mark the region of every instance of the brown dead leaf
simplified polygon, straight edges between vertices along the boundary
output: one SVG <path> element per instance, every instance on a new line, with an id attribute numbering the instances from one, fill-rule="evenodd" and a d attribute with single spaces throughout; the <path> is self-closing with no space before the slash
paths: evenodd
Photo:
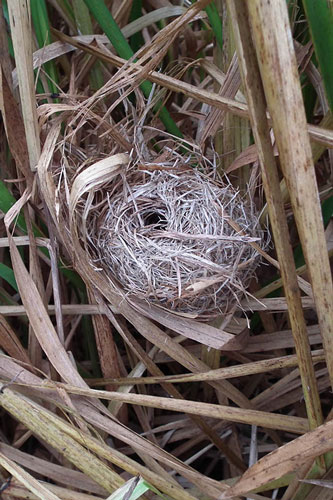
<path id="1" fill-rule="evenodd" d="M 15 160 L 17 166 L 26 178 L 28 184 L 32 184 L 34 176 L 30 169 L 28 151 L 23 120 L 17 103 L 12 93 L 2 68 L 0 69 L 0 106 L 3 118 L 8 142 L 10 150 Z"/>
<path id="2" fill-rule="evenodd" d="M 258 160 L 257 146 L 254 144 L 249 146 L 244 150 L 238 156 L 231 164 L 227 169 L 226 172 L 227 173 L 234 171 L 243 166 L 254 162 Z"/>
<path id="3" fill-rule="evenodd" d="M 31 362 L 28 355 L 23 347 L 14 331 L 3 315 L 0 315 L 0 345 L 9 355 L 18 360 L 31 365 Z"/>

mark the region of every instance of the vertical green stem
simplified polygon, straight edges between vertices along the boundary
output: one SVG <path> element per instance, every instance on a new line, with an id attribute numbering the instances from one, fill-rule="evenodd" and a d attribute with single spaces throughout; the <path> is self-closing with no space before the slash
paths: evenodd
<path id="1" fill-rule="evenodd" d="M 41 48 L 52 43 L 48 15 L 45 0 L 31 0 L 31 14 L 35 32 L 38 44 L 40 48 Z M 48 83 L 49 89 L 51 93 L 56 93 L 58 89 L 57 88 L 56 84 L 58 81 L 58 76 L 56 67 L 54 61 L 49 61 L 43 65 L 46 73 L 50 77 L 47 79 Z"/>

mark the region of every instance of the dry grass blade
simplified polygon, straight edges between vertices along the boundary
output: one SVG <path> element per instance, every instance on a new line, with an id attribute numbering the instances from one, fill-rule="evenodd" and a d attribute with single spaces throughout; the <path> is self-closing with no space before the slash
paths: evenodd
<path id="1" fill-rule="evenodd" d="M 99 496 L 87 494 L 80 491 L 71 490 L 67 488 L 58 486 L 49 483 L 41 484 L 41 485 L 58 498 L 62 500 L 104 500 L 105 496 Z M 21 498 L 27 500 L 35 500 L 41 498 L 32 493 L 19 482 L 14 479 L 12 479 L 9 487 L 2 492 L 2 496 L 4 499 Z M 37 481 L 38 483 L 42 483 L 41 481 Z"/>
<path id="2" fill-rule="evenodd" d="M 148 356 L 123 322 L 119 322 L 113 316 L 113 324 L 117 326 L 117 330 L 122 336 L 128 345 L 142 362 L 138 366 L 140 370 L 144 367 L 148 369 L 150 373 L 163 378 L 163 373 L 156 364 L 152 361 L 151 357 L 157 352 L 157 348 L 153 347 Z M 206 423 L 204 419 L 196 415 L 192 415 L 191 418 L 194 424 L 207 435 L 207 436 L 226 457 L 240 470 L 244 470 L 244 464 L 234 453 L 219 435 Z M 163 385 L 163 382 L 161 385 L 172 398 L 183 399 L 181 393 L 172 385 Z M 123 401 L 112 401 L 111 408 L 119 408 L 123 403 Z M 125 385 L 125 392 L 129 392 L 133 385 L 128 385 L 129 377 L 126 378 L 127 382 Z"/>
<path id="3" fill-rule="evenodd" d="M 50 491 L 44 486 L 39 483 L 35 478 L 28 473 L 21 467 L 1 453 L 0 454 L 0 465 L 11 474 L 30 491 L 42 500 L 60 500 L 59 497 Z"/>
<path id="4" fill-rule="evenodd" d="M 249 118 L 248 106 L 240 102 L 229 98 L 223 97 L 216 93 L 197 88 L 195 86 L 161 73 L 152 70 L 147 76 L 150 81 L 175 92 L 184 94 L 197 100 L 244 118 Z M 118 67 L 122 67 L 127 61 L 114 55 L 106 54 L 98 48 L 92 47 L 82 42 L 78 42 L 74 39 L 60 32 L 53 30 L 60 39 L 107 62 L 114 64 Z M 308 131 L 311 139 L 329 148 L 333 148 L 333 131 L 313 125 L 308 125 Z M 133 69 L 137 67 L 139 63 L 135 63 Z M 132 67 L 129 63 L 128 68 Z"/>
<path id="5" fill-rule="evenodd" d="M 110 323 L 106 317 L 102 315 L 93 315 L 92 318 L 97 348 L 99 356 L 103 378 L 120 377 L 120 362 L 118 358 L 119 353 L 114 334 Z M 89 302 L 92 304 L 97 304 L 95 297 L 95 295 L 92 290 L 88 289 Z M 115 390 L 114 385 L 106 385 L 105 390 Z"/>
<path id="6" fill-rule="evenodd" d="M 25 177 L 26 181 L 31 185 L 33 178 L 33 176 L 30 169 L 27 142 L 25 136 L 24 125 L 19 108 L 2 69 L 1 67 L 0 76 L 1 85 L 0 102 L 0 106 L 5 126 L 7 139 L 12 153 L 15 159 L 17 166 Z"/>
<path id="7" fill-rule="evenodd" d="M 10 247 L 13 265 L 16 275 L 18 285 L 23 303 L 25 304 L 26 311 L 37 338 L 43 349 L 48 355 L 50 361 L 58 372 L 64 379 L 85 386 L 84 382 L 70 361 L 68 356 L 58 337 L 53 325 L 46 311 L 42 300 L 35 284 L 25 267 L 17 248 L 12 241 Z"/>
<path id="8" fill-rule="evenodd" d="M 243 304 L 244 306 L 244 310 L 252 310 L 265 311 L 263 310 L 272 311 L 287 311 L 289 310 L 287 301 L 285 297 L 282 298 L 262 299 L 260 301 L 252 299 Z M 314 308 L 314 301 L 312 297 L 301 297 L 301 308 L 305 309 Z"/>
<path id="9" fill-rule="evenodd" d="M 276 415 L 272 413 L 264 412 L 248 409 L 244 409 L 185 400 L 181 400 L 142 395 L 138 394 L 127 394 L 116 392 L 99 391 L 90 389 L 86 390 L 73 387 L 66 385 L 66 390 L 70 393 L 83 395 L 103 399 L 115 401 L 120 401 L 150 407 L 165 409 L 226 420 L 242 423 L 246 423 L 274 429 L 280 429 L 298 433 L 302 433 L 308 431 L 308 425 L 306 419 L 290 416 Z M 44 384 L 45 390 L 53 388 L 52 385 Z"/>
<path id="10" fill-rule="evenodd" d="M 13 0 L 8 4 L 10 20 L 17 70 L 21 100 L 24 124 L 31 169 L 35 169 L 39 159 L 40 153 L 39 128 L 37 120 L 36 103 L 32 66 L 32 34 L 31 29 L 30 6 L 29 1 Z"/>
<path id="11" fill-rule="evenodd" d="M 2 315 L 0 315 L 0 344 L 1 348 L 5 350 L 11 356 L 16 359 L 29 365 L 31 362 L 25 350 L 10 325 Z"/>
<path id="12" fill-rule="evenodd" d="M 127 165 L 129 161 L 129 156 L 126 154 L 118 154 L 102 160 L 92 165 L 82 173 L 76 177 L 72 187 L 70 201 L 70 217 L 72 219 L 79 199 L 87 192 L 97 187 L 102 183 L 119 174 L 119 167 L 123 165 Z"/>
<path id="13" fill-rule="evenodd" d="M 23 452 L 1 442 L 0 447 L 1 453 L 13 461 L 29 470 L 45 476 L 52 480 L 71 488 L 83 490 L 98 495 L 102 496 L 106 494 L 106 491 L 91 479 L 87 477 L 81 472 L 62 466 L 50 462 L 31 455 L 31 454 Z"/>
<path id="14" fill-rule="evenodd" d="M 263 458 L 248 470 L 237 483 L 221 496 L 221 500 L 236 497 L 234 496 L 245 494 L 272 480 L 277 478 L 288 472 L 295 470 L 302 464 L 311 458 L 316 457 L 333 449 L 333 421 L 329 421 L 316 429 L 287 444 Z"/>
<path id="15" fill-rule="evenodd" d="M 319 486 L 321 486 L 324 488 L 326 488 L 333 489 L 333 481 L 321 480 L 302 480 L 302 482 Z"/>
<path id="16" fill-rule="evenodd" d="M 93 408 L 80 398 L 75 400 L 76 409 L 84 419 L 96 427 L 123 441 L 142 453 L 146 453 L 172 468 L 198 486 L 199 489 L 215 498 L 219 497 L 220 487 L 218 482 L 202 475 L 154 444 L 146 440 L 121 424 L 97 413 Z M 67 434 L 84 446 L 90 449 L 99 456 L 103 457 L 133 475 L 141 475 L 163 492 L 179 500 L 193 496 L 185 497 L 186 493 L 181 487 L 175 488 L 174 480 L 165 480 L 162 475 L 151 470 L 105 444 L 93 438 L 82 430 L 76 428 L 53 414 L 52 419 L 52 424 L 56 425 Z M 25 370 L 11 360 L 0 358 L 0 374 L 7 379 L 16 379 L 30 385 L 44 386 L 44 382 L 36 376 Z M 70 410 L 64 406 L 63 400 L 55 392 L 38 391 L 39 396 L 45 396 L 46 400 L 58 405 L 64 410 Z M 44 409 L 40 407 L 40 412 L 44 414 Z"/>
<path id="17" fill-rule="evenodd" d="M 101 307 L 95 304 L 66 304 L 61 306 L 61 310 L 63 315 L 98 315 L 102 313 Z M 7 306 L 0 306 L 0 314 L 4 316 L 26 316 L 27 314 L 25 306 L 21 305 L 12 305 Z M 49 315 L 55 315 L 55 305 L 47 305 L 46 309 Z"/>

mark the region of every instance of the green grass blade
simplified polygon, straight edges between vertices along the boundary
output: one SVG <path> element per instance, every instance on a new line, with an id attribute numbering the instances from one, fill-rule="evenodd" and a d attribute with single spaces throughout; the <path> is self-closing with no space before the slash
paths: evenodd
<path id="1" fill-rule="evenodd" d="M 137 476 L 129 480 L 109 496 L 106 500 L 122 500 L 125 498 L 129 500 L 136 500 L 143 496 L 147 491 L 151 491 L 160 497 L 166 499 L 166 497 L 159 492 L 155 487 L 151 485 L 142 478 Z"/>
<path id="2" fill-rule="evenodd" d="M 41 48 L 52 43 L 48 15 L 45 0 L 31 0 L 31 14 L 35 32 L 38 44 L 40 48 Z M 49 77 L 48 82 L 49 89 L 51 93 L 56 93 L 58 90 L 56 84 L 59 81 L 56 67 L 54 62 L 51 61 L 44 64 L 44 68 L 46 73 Z"/>
<path id="3" fill-rule="evenodd" d="M 8 28 L 8 31 L 10 31 L 10 27 L 9 16 L 7 1 L 5 0 L 3 0 L 2 3 L 3 14 Z M 8 36 L 8 48 L 10 55 L 10 56 L 14 58 L 14 53 L 13 44 L 10 36 Z"/>
<path id="4" fill-rule="evenodd" d="M 127 60 L 133 57 L 134 53 L 105 4 L 104 0 L 100 0 L 97 2 L 94 0 L 84 0 L 87 6 L 98 23 L 115 48 L 119 56 Z M 172 134 L 179 137 L 183 137 L 181 132 L 171 117 L 167 109 L 159 103 L 154 107 L 154 111 L 158 113 L 160 119 L 165 126 L 167 131 Z M 150 95 L 153 87 L 150 81 L 143 81 L 140 87 L 147 99 Z"/>
<path id="5" fill-rule="evenodd" d="M 303 0 L 303 4 L 310 30 L 315 51 L 323 79 L 324 84 L 328 101 L 331 111 L 333 110 L 333 67 L 332 63 L 333 59 L 333 5 L 331 1 L 321 0 L 316 1 L 312 0 Z"/>
<path id="6" fill-rule="evenodd" d="M 68 0 L 57 0 L 57 3 L 59 7 L 62 11 L 66 13 L 66 14 L 70 19 L 74 21 L 74 12 L 70 3 Z"/>
<path id="7" fill-rule="evenodd" d="M 0 209 L 3 213 L 7 213 L 10 208 L 15 204 L 16 200 L 15 198 L 9 190 L 4 182 L 0 180 Z M 59 268 L 63 274 L 67 277 L 77 290 L 79 294 L 85 294 L 85 286 L 82 280 L 77 274 L 59 264 Z M 16 220 L 16 226 L 25 234 L 27 234 L 27 229 L 25 221 L 23 215 L 20 213 Z M 33 229 L 35 237 L 46 237 L 35 225 Z M 41 247 L 41 251 L 48 256 L 48 251 L 45 247 Z"/>
<path id="8" fill-rule="evenodd" d="M 208 5 L 205 9 L 212 28 L 212 30 L 216 38 L 216 40 L 218 44 L 221 49 L 223 48 L 222 22 L 222 21 L 216 5 L 213 1 L 212 3 Z"/>
<path id="9" fill-rule="evenodd" d="M 85 4 L 83 0 L 72 0 L 74 12 L 75 19 L 78 32 L 81 35 L 89 34 L 93 33 L 92 26 L 91 18 L 90 17 L 89 10 Z"/>
<path id="10" fill-rule="evenodd" d="M 119 56 L 123 58 L 128 60 L 134 55 L 133 52 L 114 19 L 104 2 L 104 0 L 101 0 L 97 2 L 93 0 L 84 0 L 87 6 L 96 20 L 107 36 L 113 45 L 117 52 Z"/>
<path id="11" fill-rule="evenodd" d="M 204 9 L 207 15 L 214 35 L 218 44 L 221 49 L 223 48 L 223 41 L 222 20 L 217 7 L 215 1 L 213 1 Z M 193 4 L 195 0 L 192 0 Z"/>
<path id="12" fill-rule="evenodd" d="M 6 265 L 1 262 L 0 263 L 0 277 L 10 284 L 12 288 L 18 292 L 18 289 L 15 277 L 15 275 L 12 269 Z"/>
<path id="13" fill-rule="evenodd" d="M 72 0 L 76 25 L 77 26 L 78 34 L 83 35 L 93 34 L 93 28 L 89 10 L 85 4 L 83 0 Z M 103 86 L 103 78 L 100 66 L 100 61 L 96 61 L 96 62 L 91 69 L 90 74 L 90 85 L 93 90 L 97 90 Z"/>
<path id="14" fill-rule="evenodd" d="M 9 190 L 4 182 L 0 180 L 0 209 L 3 213 L 7 213 L 10 208 L 15 204 L 16 200 Z M 28 231 L 27 230 L 25 221 L 23 215 L 20 214 L 17 219 L 16 223 L 19 228 L 20 229 L 24 232 Z"/>
<path id="15" fill-rule="evenodd" d="M 139 31 L 130 37 L 130 45 L 133 51 L 133 52 L 137 52 L 144 44 L 144 40 L 141 32 Z M 137 1 L 133 2 L 130 14 L 130 19 L 129 17 L 130 22 L 132 22 L 141 17 L 142 13 L 142 0 L 135 0 Z"/>

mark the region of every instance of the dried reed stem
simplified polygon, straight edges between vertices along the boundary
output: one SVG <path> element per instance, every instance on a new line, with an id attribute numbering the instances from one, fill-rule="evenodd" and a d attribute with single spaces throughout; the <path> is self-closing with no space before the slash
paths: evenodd
<path id="1" fill-rule="evenodd" d="M 289 315 L 298 358 L 308 415 L 311 428 L 315 428 L 322 423 L 322 416 L 318 391 L 311 356 L 311 352 L 302 307 L 296 272 L 280 188 L 275 159 L 271 143 L 269 127 L 266 116 L 266 103 L 248 21 L 247 5 L 241 0 L 229 1 L 228 6 L 234 21 L 234 29 L 241 71 L 246 90 L 251 117 L 252 126 L 262 169 L 262 176 L 274 238 L 277 253 L 288 306 Z"/>
<path id="2" fill-rule="evenodd" d="M 11 0 L 8 4 L 10 23 L 18 78 L 21 101 L 21 106 L 23 117 L 31 170 L 35 169 L 40 156 L 40 149 L 39 130 L 37 118 L 33 68 L 32 63 L 32 39 L 30 9 L 30 2 L 18 0 Z"/>
<path id="3" fill-rule="evenodd" d="M 309 272 L 325 349 L 327 365 L 333 388 L 333 286 L 319 200 L 317 184 L 309 138 L 296 60 L 289 23 L 287 6 L 284 0 L 276 0 L 272 2 L 265 0 L 254 0 L 248 3 L 249 16 L 268 108 L 271 116 L 281 164 L 288 188 L 301 242 Z"/>

